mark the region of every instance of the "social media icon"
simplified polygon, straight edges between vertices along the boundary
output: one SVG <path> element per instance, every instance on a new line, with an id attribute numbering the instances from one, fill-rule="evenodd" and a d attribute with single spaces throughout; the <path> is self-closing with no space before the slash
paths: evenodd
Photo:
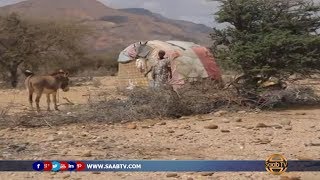
<path id="1" fill-rule="evenodd" d="M 78 161 L 80 162 L 76 162 L 77 167 L 76 168 L 77 171 L 83 171 L 85 168 L 85 163 Z"/>
<path id="2" fill-rule="evenodd" d="M 37 171 L 41 171 L 44 170 L 44 163 L 40 161 L 33 163 L 33 169 Z"/>
<path id="3" fill-rule="evenodd" d="M 44 171 L 51 171 L 52 169 L 52 163 L 49 161 L 45 161 L 44 164 Z"/>
<path id="4" fill-rule="evenodd" d="M 56 172 L 60 170 L 60 163 L 56 161 L 52 162 L 52 171 L 55 171 Z"/>
<path id="5" fill-rule="evenodd" d="M 68 162 L 61 161 L 60 164 L 60 171 L 67 171 L 69 169 L 69 165 Z"/>
<path id="6" fill-rule="evenodd" d="M 69 169 L 67 170 L 71 171 L 75 171 L 77 168 L 77 164 L 74 162 L 70 162 L 72 161 L 68 162 L 69 164 Z"/>

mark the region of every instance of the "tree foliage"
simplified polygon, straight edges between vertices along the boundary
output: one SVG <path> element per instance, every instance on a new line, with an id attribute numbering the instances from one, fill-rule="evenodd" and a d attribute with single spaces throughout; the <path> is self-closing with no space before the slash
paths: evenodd
<path id="1" fill-rule="evenodd" d="M 275 77 L 283 79 L 294 73 L 299 73 L 308 74 L 320 71 L 320 38 L 317 31 L 320 27 L 320 19 L 319 14 L 320 6 L 316 5 L 311 1 L 305 0 L 215 0 L 221 2 L 221 7 L 217 15 L 216 20 L 220 23 L 228 23 L 227 27 L 223 29 L 215 29 L 211 36 L 214 41 L 212 49 L 216 55 L 220 63 L 227 66 L 242 72 L 246 80 L 247 84 L 257 88 L 259 83 L 263 83 L 271 77 Z"/>
<path id="2" fill-rule="evenodd" d="M 4 76 L 5 74 L 14 88 L 17 84 L 18 78 L 18 69 L 27 67 L 33 69 L 34 69 L 40 65 L 45 66 L 52 69 L 64 61 L 70 61 L 70 64 L 75 63 L 75 60 L 82 56 L 83 56 L 83 50 L 80 45 L 81 43 L 81 35 L 85 32 L 82 27 L 77 26 L 74 24 L 51 22 L 42 22 L 23 19 L 14 13 L 6 16 L 0 17 L 0 68 Z"/>

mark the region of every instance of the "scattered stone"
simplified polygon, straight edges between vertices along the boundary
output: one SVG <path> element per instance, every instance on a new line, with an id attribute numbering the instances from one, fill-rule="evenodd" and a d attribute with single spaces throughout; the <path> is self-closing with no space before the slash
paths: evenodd
<path id="1" fill-rule="evenodd" d="M 248 112 L 244 111 L 238 111 L 238 114 L 246 114 Z"/>
<path id="2" fill-rule="evenodd" d="M 82 155 L 82 157 L 92 157 L 92 153 L 89 149 L 88 151 L 85 151 Z"/>
<path id="3" fill-rule="evenodd" d="M 242 122 L 242 118 L 237 118 L 236 117 L 235 122 Z"/>
<path id="4" fill-rule="evenodd" d="M 173 130 L 168 130 L 168 133 L 173 134 L 171 133 L 175 133 L 175 131 Z"/>
<path id="5" fill-rule="evenodd" d="M 302 113 L 296 113 L 296 115 L 306 115 L 306 113 L 304 112 L 300 112 Z"/>
<path id="6" fill-rule="evenodd" d="M 166 125 L 168 123 L 164 122 L 159 122 L 161 123 L 157 123 L 157 125 Z"/>
<path id="7" fill-rule="evenodd" d="M 265 128 L 269 127 L 269 126 L 263 123 L 258 123 L 256 126 L 256 128 Z"/>
<path id="8" fill-rule="evenodd" d="M 146 129 L 150 128 L 150 126 L 145 125 L 141 125 L 141 128 Z"/>
<path id="9" fill-rule="evenodd" d="M 288 126 L 291 125 L 291 120 L 283 120 L 279 123 L 284 126 Z"/>
<path id="10" fill-rule="evenodd" d="M 193 178 L 189 177 L 188 176 L 187 180 L 195 180 Z"/>
<path id="11" fill-rule="evenodd" d="M 137 125 L 135 124 L 130 124 L 126 126 L 128 127 L 126 128 L 131 129 L 137 129 Z"/>
<path id="12" fill-rule="evenodd" d="M 179 175 L 176 173 L 169 173 L 165 176 L 169 178 L 173 177 L 177 177 Z"/>
<path id="13" fill-rule="evenodd" d="M 92 174 L 101 174 L 101 172 L 92 172 Z"/>
<path id="14" fill-rule="evenodd" d="M 222 111 L 218 111 L 213 114 L 214 116 L 219 117 L 226 115 L 228 112 L 226 111 L 220 110 Z"/>
<path id="15" fill-rule="evenodd" d="M 297 176 L 292 176 L 290 177 L 286 176 L 282 176 L 281 175 L 280 180 L 301 180 L 301 177 Z"/>
<path id="16" fill-rule="evenodd" d="M 69 174 L 64 175 L 62 178 L 65 179 L 70 178 L 72 176 Z"/>
<path id="17" fill-rule="evenodd" d="M 190 130 L 191 128 L 191 126 L 187 125 L 183 126 L 181 126 L 180 129 Z"/>
<path id="18" fill-rule="evenodd" d="M 55 136 L 49 136 L 47 140 L 50 141 L 61 141 L 62 139 L 63 138 L 59 138 Z"/>
<path id="19" fill-rule="evenodd" d="M 316 141 L 318 142 L 314 142 L 306 143 L 305 146 L 320 146 L 320 141 Z"/>
<path id="20" fill-rule="evenodd" d="M 254 129 L 254 127 L 252 126 L 247 126 L 246 129 Z"/>
<path id="21" fill-rule="evenodd" d="M 222 122 L 225 123 L 230 123 L 230 120 L 226 119 L 223 119 Z"/>
<path id="22" fill-rule="evenodd" d="M 312 129 L 316 127 L 317 126 L 312 125 L 314 126 L 309 127 L 311 128 L 312 128 Z"/>
<path id="23" fill-rule="evenodd" d="M 218 129 L 218 126 L 216 125 L 211 124 L 211 125 L 206 126 L 203 128 L 208 129 Z"/>
<path id="24" fill-rule="evenodd" d="M 230 133 L 230 130 L 221 130 L 222 133 Z"/>
<path id="25" fill-rule="evenodd" d="M 273 125 L 272 127 L 276 129 L 281 129 L 284 128 L 280 125 Z"/>
<path id="26" fill-rule="evenodd" d="M 202 176 L 211 176 L 215 173 L 209 172 L 204 172 L 206 173 L 201 173 Z"/>
<path id="27" fill-rule="evenodd" d="M 257 139 L 255 142 L 255 143 L 260 144 L 268 144 L 272 141 L 271 140 L 267 139 Z"/>
<path id="28" fill-rule="evenodd" d="M 290 126 L 287 126 L 283 129 L 290 131 L 288 130 L 292 130 L 292 127 Z"/>

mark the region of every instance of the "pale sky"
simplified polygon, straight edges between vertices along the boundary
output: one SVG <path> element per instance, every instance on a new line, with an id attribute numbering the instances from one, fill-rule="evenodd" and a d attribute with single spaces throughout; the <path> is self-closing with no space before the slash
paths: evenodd
<path id="1" fill-rule="evenodd" d="M 144 8 L 156 13 L 158 13 L 166 17 L 174 19 L 186 20 L 191 21 L 197 23 L 205 24 L 210 27 L 214 27 L 214 17 L 212 14 L 216 11 L 218 6 L 216 2 L 209 2 L 206 0 L 98 0 L 101 2 L 112 8 Z M 12 4 L 23 0 L 0 0 L 0 6 Z"/>

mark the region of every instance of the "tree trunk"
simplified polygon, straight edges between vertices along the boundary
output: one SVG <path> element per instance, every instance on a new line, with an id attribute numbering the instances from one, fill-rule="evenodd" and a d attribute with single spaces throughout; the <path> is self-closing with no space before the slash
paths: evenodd
<path id="1" fill-rule="evenodd" d="M 15 66 L 11 68 L 10 69 L 10 82 L 12 87 L 15 88 L 17 87 L 18 81 L 18 68 L 19 67 Z"/>

